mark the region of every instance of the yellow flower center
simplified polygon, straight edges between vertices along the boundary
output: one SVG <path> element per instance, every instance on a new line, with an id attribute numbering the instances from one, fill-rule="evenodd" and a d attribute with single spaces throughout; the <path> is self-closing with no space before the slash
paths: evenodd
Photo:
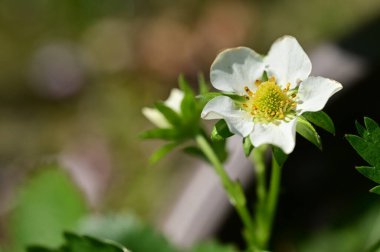
<path id="1" fill-rule="evenodd" d="M 257 88 L 256 92 L 252 92 L 248 87 L 245 87 L 246 95 L 245 94 L 246 101 L 242 103 L 242 107 L 247 111 L 253 116 L 255 122 L 266 123 L 275 123 L 281 120 L 287 121 L 293 118 L 296 114 L 296 106 L 297 104 L 295 100 L 296 95 L 296 91 L 289 91 L 290 84 L 287 85 L 286 88 L 282 89 L 277 84 L 273 77 L 267 81 L 263 82 L 257 80 L 255 84 Z"/>

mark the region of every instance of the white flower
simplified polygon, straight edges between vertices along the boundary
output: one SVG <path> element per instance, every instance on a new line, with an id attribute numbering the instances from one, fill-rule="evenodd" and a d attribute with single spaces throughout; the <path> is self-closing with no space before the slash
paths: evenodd
<path id="1" fill-rule="evenodd" d="M 171 125 L 162 114 L 162 113 L 157 110 L 158 109 L 145 107 L 142 110 L 143 115 L 150 121 L 155 125 L 160 128 L 169 128 L 172 126 Z M 180 114 L 180 108 L 182 100 L 183 100 L 184 94 L 181 90 L 175 88 L 173 89 L 172 89 L 168 98 L 164 103 L 167 106 L 179 114 Z"/>
<path id="2" fill-rule="evenodd" d="M 227 96 L 218 96 L 207 103 L 202 112 L 201 117 L 205 119 L 224 119 L 231 132 L 245 137 L 249 136 L 254 147 L 264 144 L 272 144 L 279 147 L 288 154 L 294 150 L 297 117 L 307 111 L 313 112 L 322 110 L 330 97 L 343 88 L 340 83 L 326 78 L 309 76 L 312 66 L 308 57 L 295 38 L 290 36 L 285 36 L 274 42 L 267 56 L 261 56 L 249 48 L 241 47 L 225 50 L 218 55 L 211 67 L 210 74 L 211 83 L 215 88 L 227 93 L 233 93 L 243 97 L 243 101 L 233 100 Z M 265 70 L 269 78 L 266 82 L 261 80 Z"/>

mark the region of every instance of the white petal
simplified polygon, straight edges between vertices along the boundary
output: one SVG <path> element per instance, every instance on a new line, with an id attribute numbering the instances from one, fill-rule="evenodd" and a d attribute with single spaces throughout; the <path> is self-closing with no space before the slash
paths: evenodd
<path id="1" fill-rule="evenodd" d="M 222 52 L 218 55 L 211 66 L 210 75 L 210 79 L 213 86 L 217 89 L 227 92 L 234 92 L 242 95 L 245 93 L 244 88 L 246 86 L 253 90 L 257 89 L 254 83 L 257 79 L 261 79 L 264 69 L 263 58 L 253 50 L 245 47 L 239 47 L 237 48 L 229 49 Z"/>
<path id="2" fill-rule="evenodd" d="M 333 80 L 321 77 L 310 77 L 300 84 L 300 85 L 297 97 L 298 97 L 301 103 L 296 107 L 302 112 L 309 111 L 313 112 L 321 110 L 325 105 L 330 97 L 337 92 L 342 89 L 342 85 L 339 83 Z"/>
<path id="3" fill-rule="evenodd" d="M 224 96 L 218 96 L 207 103 L 202 112 L 201 117 L 205 119 L 224 119 L 226 122 L 231 132 L 235 134 L 238 134 L 244 137 L 250 134 L 253 128 L 253 122 L 251 118 L 248 113 L 236 107 L 233 100 L 228 97 Z"/>
<path id="4" fill-rule="evenodd" d="M 166 119 L 157 109 L 145 107 L 142 110 L 143 115 L 151 122 L 155 125 L 160 128 L 168 128 L 171 126 L 169 122 Z"/>
<path id="5" fill-rule="evenodd" d="M 180 113 L 181 108 L 180 110 L 181 103 L 183 99 L 184 95 L 183 91 L 180 90 L 176 88 L 173 88 L 167 100 L 164 102 L 165 104 L 166 105 L 178 113 Z"/>
<path id="6" fill-rule="evenodd" d="M 251 142 L 255 147 L 259 146 L 263 144 L 271 144 L 276 146 L 280 148 L 287 154 L 291 153 L 295 146 L 296 119 L 291 120 L 293 121 L 288 122 L 282 121 L 278 126 L 272 123 L 266 124 L 255 124 L 253 131 L 250 136 Z"/>
<path id="7" fill-rule="evenodd" d="M 295 88 L 302 81 L 306 79 L 309 75 L 311 71 L 312 66 L 310 60 L 305 52 L 294 37 L 289 36 L 285 36 L 280 38 L 276 41 L 272 45 L 267 57 L 265 58 L 265 62 L 268 69 L 268 75 L 276 77 L 279 84 L 284 88 L 287 83 L 291 84 L 290 89 Z"/>

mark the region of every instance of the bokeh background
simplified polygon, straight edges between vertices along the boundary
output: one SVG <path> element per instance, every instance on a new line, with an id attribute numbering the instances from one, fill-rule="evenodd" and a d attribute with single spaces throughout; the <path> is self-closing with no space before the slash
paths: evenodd
<path id="1" fill-rule="evenodd" d="M 364 165 L 344 139 L 344 133 L 354 133 L 354 121 L 369 116 L 380 121 L 378 93 L 380 57 L 380 0 L 296 0 L 214 1 L 180 0 L 176 1 L 160 0 L 74 0 L 58 1 L 36 0 L 32 1 L 2 0 L 0 4 L 0 245 L 6 251 L 17 252 L 31 242 L 40 242 L 47 232 L 50 239 L 47 245 L 58 245 L 61 230 L 75 228 L 77 219 L 89 213 L 100 215 L 111 213 L 133 214 L 136 219 L 159 230 L 163 220 L 177 200 L 183 187 L 197 164 L 180 152 L 170 155 L 155 166 L 148 165 L 148 157 L 161 142 L 143 141 L 137 136 L 144 130 L 152 127 L 141 113 L 141 108 L 152 104 L 158 99 L 166 99 L 170 89 L 177 86 L 177 77 L 181 72 L 196 87 L 198 73 L 204 72 L 207 80 L 210 65 L 218 52 L 226 48 L 244 45 L 265 54 L 274 40 L 285 34 L 294 35 L 306 50 L 312 54 L 318 70 L 326 76 L 342 82 L 345 88 L 327 107 L 327 111 L 336 122 L 336 137 L 320 132 L 325 146 L 322 153 L 299 137 L 296 149 L 290 158 L 284 171 L 283 188 L 272 244 L 274 251 L 357 251 L 370 232 L 375 233 L 380 198 L 367 193 L 372 184 L 355 171 L 354 165 Z M 243 246 L 239 237 L 240 222 L 232 212 L 221 224 L 214 237 L 221 242 Z M 72 206 L 57 225 L 54 216 L 54 207 Z M 346 61 L 334 61 L 336 50 L 345 57 Z M 23 224 L 23 219 L 34 219 L 32 224 Z"/>

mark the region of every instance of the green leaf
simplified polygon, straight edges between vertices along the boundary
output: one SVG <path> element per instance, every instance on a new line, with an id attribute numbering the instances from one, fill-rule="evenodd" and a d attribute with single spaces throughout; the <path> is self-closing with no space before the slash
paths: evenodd
<path id="1" fill-rule="evenodd" d="M 366 130 L 358 121 L 355 121 L 355 125 L 356 129 L 357 130 L 359 135 L 362 137 L 364 137 Z"/>
<path id="2" fill-rule="evenodd" d="M 306 119 L 301 116 L 297 118 L 297 120 L 296 131 L 302 136 L 309 141 L 319 148 L 321 150 L 322 150 L 322 146 L 320 138 L 318 134 L 314 128 Z"/>
<path id="3" fill-rule="evenodd" d="M 128 250 L 115 242 L 110 241 L 102 240 L 88 236 L 81 236 L 71 233 L 66 232 L 64 235 L 66 241 L 65 244 L 58 249 L 49 249 L 39 246 L 32 246 L 28 247 L 27 251 L 30 252 L 128 252 Z"/>
<path id="4" fill-rule="evenodd" d="M 364 120 L 365 128 L 357 122 L 355 122 L 356 127 L 360 136 L 349 134 L 345 136 L 347 140 L 359 155 L 366 161 L 371 165 L 369 166 L 364 166 L 356 167 L 357 170 L 363 175 L 377 183 L 380 184 L 380 129 L 377 123 L 373 120 L 365 116 Z M 372 192 L 380 194 L 379 186 L 369 190 Z"/>
<path id="5" fill-rule="evenodd" d="M 370 164 L 375 167 L 380 168 L 380 138 L 377 143 L 375 142 L 369 141 L 365 139 L 355 135 L 346 135 L 346 139 L 348 140 L 351 145 L 362 158 Z"/>
<path id="6" fill-rule="evenodd" d="M 156 109 L 162 114 L 171 125 L 176 126 L 181 125 L 181 119 L 179 114 L 169 107 L 167 106 L 162 102 L 157 102 L 155 105 Z"/>
<path id="7" fill-rule="evenodd" d="M 369 133 L 374 133 L 377 129 L 378 131 L 379 127 L 377 123 L 375 121 L 368 117 L 364 117 L 364 122 L 367 129 Z"/>
<path id="8" fill-rule="evenodd" d="M 380 186 L 375 186 L 377 187 L 373 187 L 370 191 L 370 192 L 375 193 L 380 195 Z"/>
<path id="9" fill-rule="evenodd" d="M 234 134 L 232 133 L 231 133 L 224 119 L 220 120 L 215 124 L 213 129 L 211 133 L 211 140 L 214 141 L 219 141 L 227 138 L 232 136 Z"/>
<path id="10" fill-rule="evenodd" d="M 374 167 L 364 166 L 358 166 L 360 167 L 356 167 L 356 168 L 361 174 L 374 181 L 375 182 L 380 184 L 380 169 L 375 169 Z"/>
<path id="11" fill-rule="evenodd" d="M 153 165 L 154 164 L 155 164 L 164 157 L 177 146 L 178 146 L 178 143 L 176 142 L 172 143 L 169 143 L 162 146 L 158 149 L 150 156 L 149 163 Z"/>
<path id="12" fill-rule="evenodd" d="M 179 137 L 177 130 L 170 128 L 171 129 L 165 128 L 156 128 L 144 132 L 140 134 L 140 137 L 144 139 L 154 139 L 173 140 L 177 140 Z"/>
<path id="13" fill-rule="evenodd" d="M 286 161 L 288 156 L 283 152 L 281 148 L 274 146 L 272 146 L 273 163 L 274 162 L 276 162 L 279 167 L 282 167 Z"/>
<path id="14" fill-rule="evenodd" d="M 87 208 L 84 200 L 78 188 L 75 186 L 66 172 L 54 165 L 41 167 L 20 189 L 15 198 L 15 207 L 10 216 L 9 223 L 10 236 L 13 246 L 11 251 L 15 252 L 24 251 L 24 247 L 31 244 L 37 244 L 45 246 L 58 246 L 63 242 L 61 234 L 64 230 L 70 230 L 74 229 L 78 220 L 87 213 Z"/>
<path id="15" fill-rule="evenodd" d="M 306 112 L 302 114 L 302 116 L 315 125 L 325 130 L 334 135 L 335 133 L 335 129 L 334 124 L 332 120 L 326 113 L 322 111 L 317 111 L 319 112 Z"/>
<path id="16" fill-rule="evenodd" d="M 249 136 L 244 138 L 243 139 L 243 147 L 244 153 L 246 157 L 250 156 L 251 153 L 254 147 L 252 144 L 250 139 Z"/>

